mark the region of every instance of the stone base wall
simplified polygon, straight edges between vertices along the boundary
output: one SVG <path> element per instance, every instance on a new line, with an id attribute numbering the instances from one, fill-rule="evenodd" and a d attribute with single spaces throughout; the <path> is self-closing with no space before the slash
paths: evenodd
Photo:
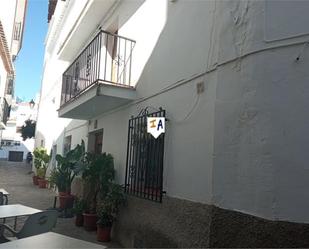
<path id="1" fill-rule="evenodd" d="M 278 248 L 309 247 L 309 224 L 297 223 L 281 221 L 273 221 L 238 212 L 213 207 L 212 212 L 212 219 L 210 233 L 210 247 L 214 247 L 253 248 Z"/>
<path id="2" fill-rule="evenodd" d="M 139 248 L 146 247 L 189 247 L 244 247 L 309 247 L 309 224 L 303 224 L 279 221 L 271 221 L 242 213 L 229 210 L 222 209 L 215 206 L 197 203 L 179 199 L 166 197 L 161 204 L 129 196 L 127 206 L 123 207 L 120 213 L 119 218 L 115 223 L 112 234 L 113 238 L 126 247 L 135 247 Z"/>
<path id="3" fill-rule="evenodd" d="M 120 215 L 115 224 L 112 235 L 119 243 L 126 247 L 136 247 L 140 248 L 149 247 L 200 247 L 207 247 L 209 243 L 209 232 L 211 213 L 211 208 L 210 206 L 173 198 L 164 198 L 162 203 L 157 203 L 129 196 L 127 205 L 121 210 Z"/>

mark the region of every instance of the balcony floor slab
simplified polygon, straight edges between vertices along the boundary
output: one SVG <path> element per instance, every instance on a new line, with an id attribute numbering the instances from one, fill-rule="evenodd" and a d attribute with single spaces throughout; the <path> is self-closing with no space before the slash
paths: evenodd
<path id="1" fill-rule="evenodd" d="M 88 89 L 60 107 L 58 111 L 58 117 L 75 119 L 88 120 L 126 104 L 136 99 L 136 93 L 135 88 L 128 86 L 112 84 L 100 83 L 99 84 L 95 84 L 89 89 Z"/>

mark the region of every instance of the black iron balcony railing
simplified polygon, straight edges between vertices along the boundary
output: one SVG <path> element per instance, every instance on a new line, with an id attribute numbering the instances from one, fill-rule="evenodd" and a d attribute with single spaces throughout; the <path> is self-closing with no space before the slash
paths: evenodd
<path id="1" fill-rule="evenodd" d="M 100 31 L 63 74 L 62 83 L 61 102 L 61 106 L 73 99 L 95 84 L 106 83 L 130 86 L 131 80 L 132 52 L 135 45 L 135 41 L 121 36 L 104 31 Z"/>
<path id="2" fill-rule="evenodd" d="M 8 103 L 5 98 L 3 98 L 2 103 L 2 116 L 1 121 L 6 125 L 8 119 L 10 114 L 10 107 Z"/>

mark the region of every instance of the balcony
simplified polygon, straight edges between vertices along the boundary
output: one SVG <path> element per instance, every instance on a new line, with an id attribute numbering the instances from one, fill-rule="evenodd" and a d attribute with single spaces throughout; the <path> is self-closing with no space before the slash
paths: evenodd
<path id="1" fill-rule="evenodd" d="M 2 130 L 6 128 L 6 124 L 10 113 L 10 107 L 8 103 L 5 98 L 2 98 L 1 101 L 1 113 L 0 126 L 0 130 Z"/>
<path id="2" fill-rule="evenodd" d="M 135 88 L 131 86 L 132 53 L 135 45 L 135 41 L 121 36 L 104 31 L 100 31 L 88 45 L 79 55 L 63 74 L 62 81 L 61 102 L 59 112 L 60 117 L 86 120 L 130 102 L 136 98 Z"/>

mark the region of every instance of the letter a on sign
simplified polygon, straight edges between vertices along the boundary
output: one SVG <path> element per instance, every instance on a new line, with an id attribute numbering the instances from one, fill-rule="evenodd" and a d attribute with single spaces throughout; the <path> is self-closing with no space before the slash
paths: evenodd
<path id="1" fill-rule="evenodd" d="M 165 118 L 163 117 L 147 117 L 147 132 L 151 134 L 154 138 L 158 138 L 160 134 L 165 132 Z"/>

